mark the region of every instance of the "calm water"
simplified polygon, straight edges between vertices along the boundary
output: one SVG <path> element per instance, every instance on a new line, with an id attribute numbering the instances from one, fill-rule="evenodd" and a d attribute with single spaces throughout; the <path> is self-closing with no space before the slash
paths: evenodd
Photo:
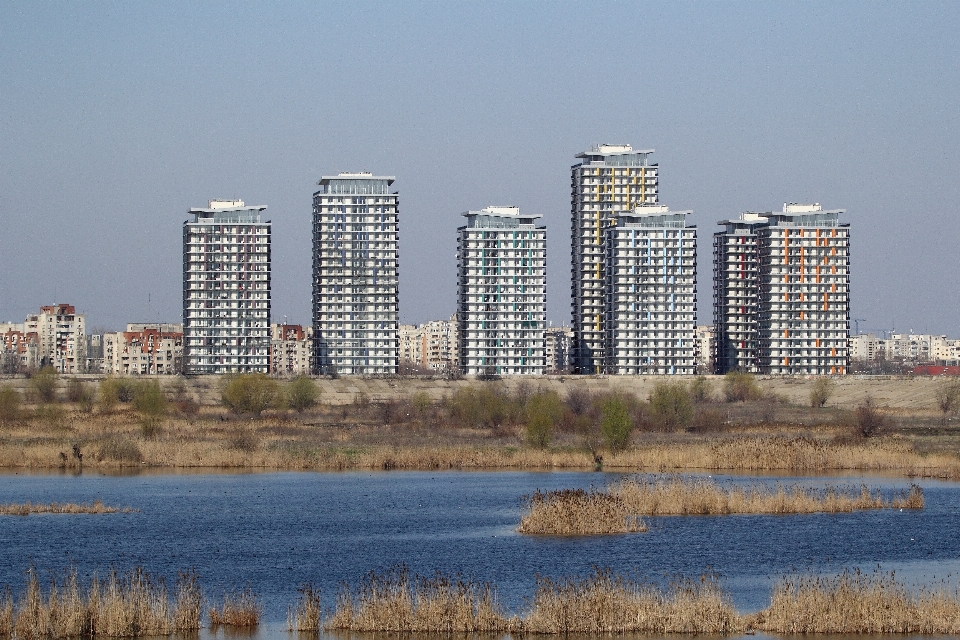
<path id="1" fill-rule="evenodd" d="M 90 502 L 98 498 L 106 504 L 140 509 L 139 513 L 100 515 L 39 515 L 0 518 L 0 585 L 22 588 L 24 571 L 32 562 L 43 575 L 75 565 L 83 577 L 115 566 L 124 570 L 139 565 L 173 583 L 178 570 L 195 567 L 208 597 L 250 584 L 263 600 L 267 624 L 260 637 L 287 636 L 279 629 L 299 585 L 310 582 L 321 587 L 328 608 L 341 582 L 355 583 L 369 570 L 385 570 L 401 562 L 420 574 L 455 573 L 496 584 L 501 601 L 513 611 L 521 611 L 538 575 L 562 577 L 588 574 L 597 565 L 663 582 L 676 575 L 695 576 L 709 570 L 719 574 L 741 612 L 765 608 L 775 576 L 794 569 L 836 572 L 846 567 L 891 570 L 908 582 L 956 581 L 960 570 L 960 484 L 923 482 L 927 507 L 921 511 L 876 511 L 837 515 L 681 517 L 648 519 L 649 533 L 587 538 L 544 538 L 520 536 L 513 531 L 520 518 L 520 496 L 541 489 L 601 486 L 620 476 L 600 473 L 459 473 L 389 472 L 385 473 L 313 473 L 157 475 L 127 477 L 27 475 L 0 475 L 0 502 Z M 890 492 L 910 486 L 906 481 L 868 478 L 862 481 Z M 798 478 L 809 486 L 860 483 L 856 478 L 830 479 Z M 794 482 L 791 478 L 766 479 L 721 477 L 736 482 Z"/>

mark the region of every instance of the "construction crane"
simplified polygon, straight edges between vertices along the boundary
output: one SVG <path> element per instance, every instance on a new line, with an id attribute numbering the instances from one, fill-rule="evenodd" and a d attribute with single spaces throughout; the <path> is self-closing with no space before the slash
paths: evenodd
<path id="1" fill-rule="evenodd" d="M 859 322 L 865 322 L 868 320 L 864 319 L 853 318 L 853 320 L 855 324 L 855 331 L 856 335 L 860 335 L 859 326 Z"/>

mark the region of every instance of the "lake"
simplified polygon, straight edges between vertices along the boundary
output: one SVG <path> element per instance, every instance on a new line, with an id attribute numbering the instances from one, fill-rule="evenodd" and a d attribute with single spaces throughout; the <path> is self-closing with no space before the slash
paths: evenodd
<path id="1" fill-rule="evenodd" d="M 22 589 L 25 571 L 32 562 L 42 577 L 75 566 L 83 578 L 116 567 L 124 571 L 138 565 L 173 584 L 179 570 L 195 568 L 208 598 L 250 585 L 263 601 L 266 624 L 258 637 L 282 636 L 287 607 L 295 602 L 299 585 L 310 582 L 322 589 L 324 606 L 330 608 L 341 583 L 355 584 L 370 570 L 383 571 L 403 562 L 417 574 L 454 573 L 495 584 L 501 602 L 513 612 L 521 611 L 534 590 L 535 576 L 565 577 L 589 574 L 594 566 L 665 582 L 673 576 L 697 576 L 708 570 L 718 574 L 741 613 L 766 608 L 775 577 L 791 570 L 835 573 L 849 567 L 893 571 L 911 585 L 943 581 L 955 585 L 960 571 L 960 484 L 922 481 L 927 505 L 922 511 L 883 510 L 831 515 L 647 517 L 648 533 L 582 538 L 528 537 L 514 532 L 521 513 L 520 497 L 539 489 L 604 486 L 622 474 L 571 472 L 359 472 L 144 475 L 129 476 L 14 474 L 0 475 L 0 503 L 93 502 L 136 509 L 140 512 L 99 515 L 0 516 L 0 584 Z M 874 478 L 757 478 L 713 475 L 723 481 L 814 485 L 865 484 L 888 492 L 909 488 L 909 480 Z"/>

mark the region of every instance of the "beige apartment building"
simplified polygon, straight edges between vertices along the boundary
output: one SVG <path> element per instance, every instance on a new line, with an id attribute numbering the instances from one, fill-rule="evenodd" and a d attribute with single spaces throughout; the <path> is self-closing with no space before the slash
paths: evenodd
<path id="1" fill-rule="evenodd" d="M 74 306 L 66 304 L 55 304 L 41 307 L 40 313 L 28 315 L 24 323 L 0 323 L 0 335 L 4 336 L 4 362 L 18 361 L 18 368 L 25 370 L 50 366 L 60 373 L 75 374 L 86 372 L 86 349 L 85 318 L 84 314 L 78 314 Z"/>
<path id="2" fill-rule="evenodd" d="M 458 369 L 459 363 L 457 344 L 458 327 L 456 313 L 448 320 L 435 320 L 419 325 L 400 325 L 398 331 L 400 360 L 411 362 L 425 369 L 440 373 L 452 372 Z"/>
<path id="3" fill-rule="evenodd" d="M 108 332 L 103 335 L 103 359 L 102 372 L 109 375 L 174 375 L 182 372 L 183 362 L 183 330 L 181 324 L 145 323 L 130 323 L 124 332 Z"/>
<path id="4" fill-rule="evenodd" d="M 313 332 L 312 327 L 295 324 L 271 324 L 271 374 L 279 376 L 291 377 L 311 374 L 311 359 L 313 339 Z"/>

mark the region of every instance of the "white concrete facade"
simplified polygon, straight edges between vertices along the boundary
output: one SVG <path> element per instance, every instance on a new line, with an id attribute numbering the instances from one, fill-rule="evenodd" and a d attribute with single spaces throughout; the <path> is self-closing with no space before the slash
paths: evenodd
<path id="1" fill-rule="evenodd" d="M 534 223 L 540 216 L 522 215 L 517 207 L 488 207 L 482 210 L 464 212 L 468 224 L 458 228 L 458 269 L 457 308 L 460 370 L 467 375 L 538 375 L 543 373 L 545 365 L 546 283 L 546 230 Z"/>
<path id="2" fill-rule="evenodd" d="M 572 327 L 575 337 L 575 371 L 584 374 L 601 373 L 605 365 L 604 345 L 606 340 L 604 317 L 606 306 L 605 275 L 605 231 L 619 213 L 632 211 L 635 207 L 657 205 L 659 201 L 659 172 L 657 164 L 648 162 L 653 150 L 635 150 L 629 145 L 602 144 L 576 156 L 582 161 L 571 168 L 571 249 L 572 255 L 571 278 Z"/>
<path id="3" fill-rule="evenodd" d="M 245 206 L 242 201 L 213 200 L 204 208 L 195 208 L 188 211 L 192 218 L 183 223 L 183 302 L 184 370 L 186 374 L 269 373 L 271 290 L 271 222 L 261 220 L 261 213 L 267 206 Z"/>
<path id="4" fill-rule="evenodd" d="M 686 226 L 686 217 L 691 211 L 670 211 L 667 206 L 636 206 L 632 211 L 616 212 L 605 232 L 604 290 L 606 294 L 604 314 L 604 372 L 612 375 L 673 374 L 693 374 L 695 370 L 696 272 L 696 226 Z"/>
<path id="5" fill-rule="evenodd" d="M 324 176 L 318 183 L 320 189 L 313 195 L 313 319 L 315 371 L 320 374 L 339 375 L 393 375 L 397 373 L 399 357 L 398 330 L 399 233 L 398 194 L 389 190 L 395 178 L 364 173 L 342 173 L 336 176 Z"/>
<path id="6" fill-rule="evenodd" d="M 103 356 L 102 373 L 117 375 L 174 375 L 181 372 L 183 360 L 183 338 L 182 325 L 166 324 L 132 323 L 127 325 L 127 331 L 103 334 Z"/>

